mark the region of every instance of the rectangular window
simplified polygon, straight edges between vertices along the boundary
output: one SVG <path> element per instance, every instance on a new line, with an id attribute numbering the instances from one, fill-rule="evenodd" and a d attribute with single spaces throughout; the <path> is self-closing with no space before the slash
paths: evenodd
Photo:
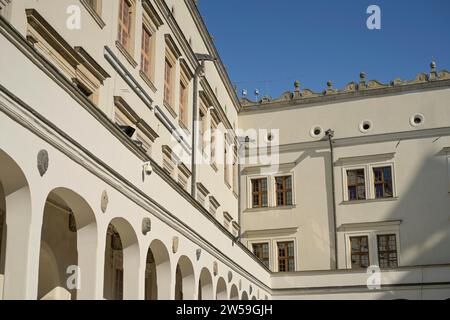
<path id="1" fill-rule="evenodd" d="M 144 25 L 143 24 L 142 30 L 142 34 L 141 55 L 141 70 L 144 74 L 149 80 L 152 80 L 153 76 L 152 75 L 152 56 L 151 58 L 152 52 L 152 34 L 148 28 Z"/>
<path id="2" fill-rule="evenodd" d="M 173 108 L 173 103 L 172 99 L 173 93 L 172 95 L 173 89 L 173 74 L 174 66 L 166 57 L 165 64 L 165 75 L 164 96 L 164 102 L 169 105 L 169 107 Z"/>
<path id="3" fill-rule="evenodd" d="M 206 197 L 202 192 L 202 191 L 198 189 L 197 192 L 197 200 L 204 208 L 205 206 L 205 197 Z"/>
<path id="4" fill-rule="evenodd" d="M 267 178 L 263 178 L 261 179 L 254 179 L 251 181 L 252 187 L 252 207 L 255 208 L 261 208 L 266 207 L 268 206 L 267 197 Z"/>
<path id="5" fill-rule="evenodd" d="M 397 247 L 396 234 L 390 234 L 388 235 L 377 235 L 378 255 L 378 259 L 380 268 L 398 268 Z"/>
<path id="6" fill-rule="evenodd" d="M 188 124 L 188 89 L 187 85 L 184 81 L 180 81 L 180 99 L 179 103 L 180 115 L 180 121 L 182 125 L 186 128 L 187 128 Z"/>
<path id="7" fill-rule="evenodd" d="M 295 259 L 294 246 L 294 242 L 280 242 L 276 245 L 278 245 L 278 271 L 281 272 L 291 272 L 295 271 Z"/>
<path id="8" fill-rule="evenodd" d="M 225 134 L 224 143 L 224 180 L 227 185 L 230 186 L 230 179 L 229 174 L 230 176 L 229 168 L 229 164 L 230 160 L 228 159 L 229 157 L 229 150 L 228 152 L 229 146 L 227 140 L 227 134 Z"/>
<path id="9" fill-rule="evenodd" d="M 211 120 L 211 128 L 210 139 L 211 157 L 211 164 L 214 165 L 216 164 L 216 138 L 217 124 L 213 117 Z"/>
<path id="10" fill-rule="evenodd" d="M 286 206 L 291 205 L 293 204 L 292 191 L 292 176 L 284 176 L 282 177 L 276 177 L 276 192 L 277 206 Z"/>
<path id="11" fill-rule="evenodd" d="M 184 173 L 180 171 L 178 174 L 178 182 L 182 188 L 186 190 L 188 185 L 188 178 Z"/>
<path id="12" fill-rule="evenodd" d="M 238 180 L 239 176 L 238 167 L 238 162 L 237 147 L 234 147 L 233 164 L 232 177 L 233 175 L 233 190 L 235 194 L 238 194 Z"/>
<path id="13" fill-rule="evenodd" d="M 393 169 L 389 166 L 385 167 L 373 168 L 375 193 L 375 198 L 379 199 L 380 198 L 392 198 L 393 196 L 392 170 Z"/>
<path id="14" fill-rule="evenodd" d="M 269 244 L 267 243 L 259 243 L 255 244 L 252 244 L 253 250 L 254 255 L 265 265 L 269 268 L 270 259 L 269 248 Z"/>
<path id="15" fill-rule="evenodd" d="M 368 236 L 360 236 L 356 237 L 350 237 L 351 251 L 351 259 L 352 269 L 364 268 L 368 268 L 370 264 L 369 251 L 369 241 Z"/>
<path id="16" fill-rule="evenodd" d="M 152 142 L 143 132 L 139 131 L 138 130 L 137 137 L 137 142 L 138 140 L 141 144 L 141 146 L 149 156 L 151 156 L 152 146 Z"/>
<path id="17" fill-rule="evenodd" d="M 174 174 L 175 169 L 175 165 L 171 158 L 168 155 L 164 154 L 163 157 L 163 167 L 166 172 L 171 176 L 175 175 Z"/>
<path id="18" fill-rule="evenodd" d="M 128 0 L 120 0 L 119 15 L 118 38 L 119 43 L 128 51 L 131 51 L 131 43 L 132 21 L 132 2 Z"/>
<path id="19" fill-rule="evenodd" d="M 357 169 L 355 170 L 347 170 L 347 179 L 348 199 L 349 201 L 360 200 L 365 200 L 366 198 L 365 177 L 365 173 L 364 169 Z"/>

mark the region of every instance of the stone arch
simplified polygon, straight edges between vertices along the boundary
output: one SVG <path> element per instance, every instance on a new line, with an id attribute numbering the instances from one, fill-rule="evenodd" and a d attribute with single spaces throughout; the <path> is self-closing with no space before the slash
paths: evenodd
<path id="1" fill-rule="evenodd" d="M 233 284 L 230 290 L 230 300 L 239 300 L 239 294 L 237 286 Z"/>
<path id="2" fill-rule="evenodd" d="M 253 296 L 251 300 L 257 300 L 256 296 Z"/>
<path id="3" fill-rule="evenodd" d="M 191 260 L 185 256 L 181 256 L 178 261 L 176 269 L 175 282 L 175 300 L 195 300 L 195 280 L 194 269 Z"/>
<path id="4" fill-rule="evenodd" d="M 30 248 L 30 232 L 32 212 L 31 195 L 29 184 L 24 173 L 16 161 L 12 158 L 4 151 L 0 148 L 0 297 L 8 299 L 21 299 L 30 298 L 28 290 L 29 284 L 27 284 L 30 265 L 29 267 L 28 259 Z"/>
<path id="5" fill-rule="evenodd" d="M 123 218 L 116 217 L 109 223 L 106 236 L 105 256 L 104 265 L 104 298 L 109 300 L 136 299 L 140 299 L 140 287 L 139 283 L 140 263 L 140 255 L 138 239 L 134 229 L 130 223 Z"/>
<path id="6" fill-rule="evenodd" d="M 214 299 L 213 286 L 213 281 L 212 276 L 210 272 L 207 268 L 203 268 L 200 275 L 198 293 L 199 291 L 199 300 L 212 300 Z"/>
<path id="7" fill-rule="evenodd" d="M 63 299 L 87 299 L 95 297 L 95 274 L 97 259 L 97 226 L 94 212 L 85 199 L 73 190 L 61 186 L 52 190 L 48 195 L 45 203 L 41 233 L 41 243 L 38 288 L 38 299 L 58 300 Z M 47 263 L 49 263 L 49 256 L 53 256 L 56 265 L 59 282 L 54 284 L 52 279 L 48 277 Z"/>
<path id="8" fill-rule="evenodd" d="M 249 300 L 249 299 L 248 295 L 246 291 L 243 291 L 241 296 L 241 300 Z"/>
<path id="9" fill-rule="evenodd" d="M 225 281 L 221 276 L 217 282 L 216 291 L 216 299 L 219 300 L 227 300 L 228 297 L 227 292 L 227 286 Z"/>
<path id="10" fill-rule="evenodd" d="M 171 268 L 170 257 L 169 252 L 163 242 L 159 240 L 153 240 L 150 245 L 148 250 L 147 259 L 150 254 L 153 258 L 153 269 L 155 273 L 151 280 L 152 282 L 152 298 L 163 300 L 169 300 L 171 296 L 170 286 L 171 280 Z"/>

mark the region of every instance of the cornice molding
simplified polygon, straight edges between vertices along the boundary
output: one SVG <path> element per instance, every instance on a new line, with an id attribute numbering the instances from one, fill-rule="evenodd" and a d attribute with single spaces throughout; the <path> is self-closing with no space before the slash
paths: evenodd
<path id="1" fill-rule="evenodd" d="M 409 131 L 388 133 L 372 135 L 368 135 L 353 137 L 338 138 L 333 140 L 333 144 L 335 148 L 350 146 L 360 145 L 384 142 L 390 142 L 403 140 L 422 139 L 445 136 L 450 136 L 450 126 L 448 127 L 444 127 L 428 129 L 416 129 Z M 314 150 L 320 150 L 329 149 L 329 143 L 326 139 L 321 141 L 299 142 L 300 143 L 285 144 L 278 146 L 278 152 L 281 154 L 301 151 Z M 248 150 L 248 157 L 256 156 L 258 153 L 258 148 L 252 148 Z"/>

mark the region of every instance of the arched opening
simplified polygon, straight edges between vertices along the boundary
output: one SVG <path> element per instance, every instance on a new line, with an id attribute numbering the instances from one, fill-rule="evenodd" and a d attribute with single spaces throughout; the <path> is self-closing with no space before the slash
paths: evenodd
<path id="1" fill-rule="evenodd" d="M 154 276 L 152 276 L 151 283 L 147 285 L 147 277 L 146 280 L 146 299 L 147 297 L 147 286 L 152 288 L 151 290 L 152 298 L 162 300 L 169 300 L 171 296 L 170 284 L 171 282 L 171 269 L 170 258 L 169 253 L 165 245 L 159 240 L 154 240 L 151 244 L 149 250 L 153 257 L 153 266 Z"/>
<path id="2" fill-rule="evenodd" d="M 181 256 L 178 262 L 176 269 L 176 275 L 175 280 L 176 278 L 175 289 L 175 300 L 195 300 L 195 284 L 194 271 L 193 266 L 190 260 L 185 256 Z"/>
<path id="3" fill-rule="evenodd" d="M 23 172 L 15 161 L 0 149 L 0 299 L 21 299 L 26 298 L 28 265 L 27 261 L 28 257 L 31 216 L 31 198 L 28 183 Z"/>
<path id="4" fill-rule="evenodd" d="M 200 275 L 198 292 L 199 292 L 198 300 L 212 300 L 214 299 L 213 288 L 213 280 L 211 274 L 207 268 L 203 268 Z"/>
<path id="5" fill-rule="evenodd" d="M 227 288 L 225 280 L 223 278 L 219 278 L 216 289 L 216 300 L 227 300 L 228 296 L 227 295 Z"/>
<path id="6" fill-rule="evenodd" d="M 157 275 L 156 268 L 155 259 L 152 252 L 150 248 L 149 247 L 147 254 L 146 262 L 145 279 L 145 300 L 156 300 L 158 299 L 157 292 Z"/>
<path id="7" fill-rule="evenodd" d="M 104 298 L 108 300 L 139 299 L 139 247 L 137 237 L 131 225 L 124 218 L 115 218 L 110 223 L 107 230 L 106 239 L 104 267 Z"/>
<path id="8" fill-rule="evenodd" d="M 257 300 L 256 296 L 254 296 L 253 295 L 252 300 Z"/>
<path id="9" fill-rule="evenodd" d="M 230 292 L 230 300 L 239 300 L 239 294 L 238 289 L 236 285 L 232 285 Z"/>
<path id="10" fill-rule="evenodd" d="M 71 190 L 64 188 L 57 188 L 49 194 L 45 203 L 41 235 L 39 267 L 38 294 L 38 299 L 49 300 L 73 300 L 77 298 L 93 298 L 95 289 L 93 289 L 95 279 L 91 274 L 95 274 L 97 231 L 95 216 L 91 208 L 83 198 Z"/>
<path id="11" fill-rule="evenodd" d="M 249 300 L 248 295 L 246 291 L 243 291 L 242 295 L 241 300 Z"/>

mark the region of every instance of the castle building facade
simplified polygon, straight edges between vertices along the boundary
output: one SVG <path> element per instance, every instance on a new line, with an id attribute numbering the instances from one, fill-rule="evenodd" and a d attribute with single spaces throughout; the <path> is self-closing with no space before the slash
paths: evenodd
<path id="1" fill-rule="evenodd" d="M 365 77 L 337 91 L 329 81 L 327 90 L 319 94 L 295 84 L 295 88 L 278 99 L 239 99 L 194 0 L 64 0 L 58 1 L 0 0 L 0 299 L 108 299 L 244 300 L 295 299 L 450 299 L 450 72 L 437 70 L 434 62 L 430 71 L 411 81 L 395 80 L 387 85 Z"/>

